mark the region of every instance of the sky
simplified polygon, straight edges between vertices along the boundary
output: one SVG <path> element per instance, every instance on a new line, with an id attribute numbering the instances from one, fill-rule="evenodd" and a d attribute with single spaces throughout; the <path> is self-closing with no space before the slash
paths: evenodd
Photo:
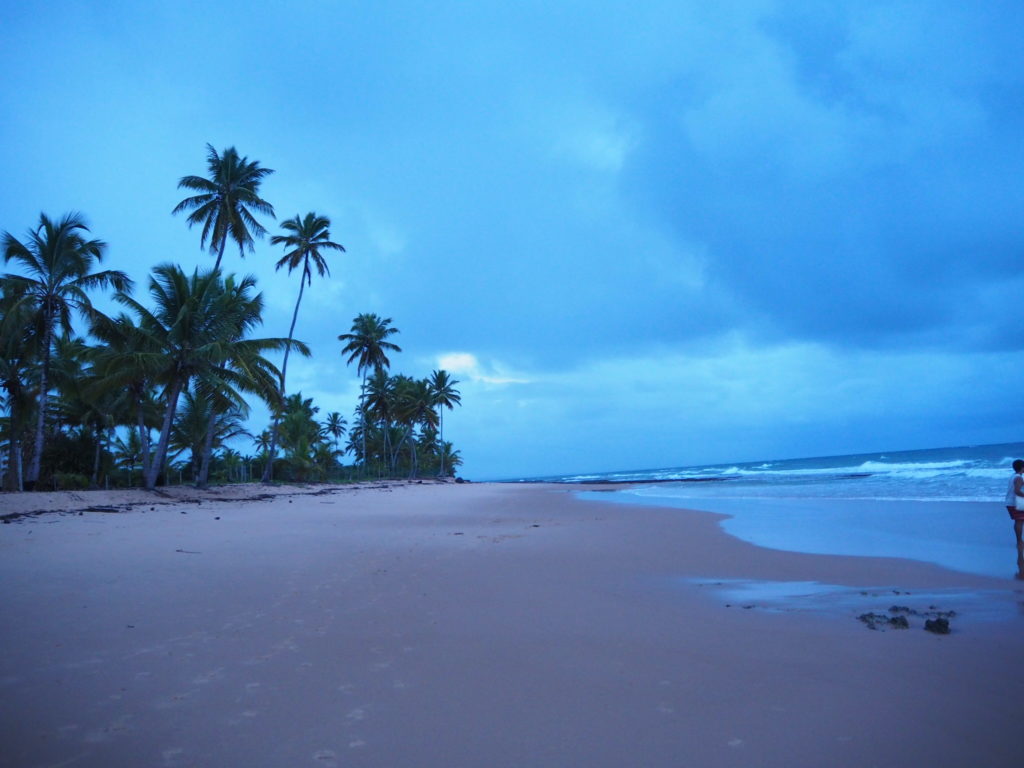
<path id="1" fill-rule="evenodd" d="M 562 1 L 295 0 L 288 2 L 6 2 L 0 6 L 0 228 L 20 237 L 46 214 L 80 211 L 109 247 L 103 266 L 128 271 L 143 295 L 151 266 L 172 260 L 189 270 L 214 264 L 174 206 L 187 195 L 176 183 L 184 175 L 205 175 L 206 146 L 229 147 L 275 171 L 261 187 L 278 218 L 262 222 L 275 235 L 280 221 L 312 211 L 328 216 L 345 254 L 329 254 L 330 274 L 305 290 L 296 331 L 314 357 L 289 360 L 288 388 L 352 419 L 360 383 L 337 338 L 364 311 L 390 318 L 400 331 L 391 370 L 420 378 L 441 367 L 458 379 L 463 405 L 445 414 L 445 435 L 461 451 L 468 479 L 498 479 L 1017 441 L 1024 429 L 1017 373 L 1024 369 L 1020 310 L 1024 289 L 1024 3 L 939 0 Z M 267 305 L 262 336 L 286 336 L 300 275 L 273 268 L 284 251 L 263 239 L 244 258 L 228 249 L 225 270 L 255 275 Z M 266 410 L 253 407 L 252 431 L 266 427 Z"/>

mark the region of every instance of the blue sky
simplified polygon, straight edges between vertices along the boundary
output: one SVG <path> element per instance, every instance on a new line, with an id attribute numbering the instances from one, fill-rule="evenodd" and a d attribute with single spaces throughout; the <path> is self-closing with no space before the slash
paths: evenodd
<path id="1" fill-rule="evenodd" d="M 331 217 L 333 237 L 347 248 L 305 295 L 295 335 L 313 345 L 313 359 L 289 361 L 289 388 L 350 417 L 359 392 L 356 370 L 346 367 L 336 338 L 361 311 L 391 317 L 401 333 L 392 369 L 420 377 L 443 365 L 459 379 L 464 405 L 446 417 L 446 435 L 463 451 L 465 476 L 481 479 L 1013 441 L 1023 433 L 1016 378 L 1024 363 L 1024 338 L 1019 327 L 1024 229 L 1024 5 L 1018 2 L 593 2 L 320 2 L 66 2 L 5 4 L 0 59 L 0 228 L 21 236 L 40 214 L 80 210 L 110 247 L 106 265 L 126 270 L 143 286 L 149 267 L 169 259 L 190 268 L 213 264 L 181 217 L 171 217 L 181 175 L 205 173 L 205 143 L 231 147 L 275 170 L 262 189 L 281 220 L 313 210 Z M 263 241 L 243 260 L 228 252 L 226 269 L 255 274 L 267 301 L 265 335 L 286 335 L 299 278 L 273 269 L 282 252 Z M 265 412 L 254 408 L 252 428 L 262 429 Z"/>

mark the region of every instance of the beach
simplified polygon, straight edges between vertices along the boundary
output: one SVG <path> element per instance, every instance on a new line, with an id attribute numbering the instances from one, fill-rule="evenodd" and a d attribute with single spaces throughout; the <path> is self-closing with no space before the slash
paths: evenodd
<path id="1" fill-rule="evenodd" d="M 579 499 L 576 488 L 546 484 L 375 483 L 364 486 L 231 486 L 202 491 L 0 494 L 0 515 L 18 515 L 0 527 L 0 617 L 0 766 L 867 766 L 1018 766 L 1021 762 L 1020 714 L 1024 584 L 902 559 L 813 555 L 757 547 L 723 533 L 718 514 Z M 739 599 L 724 587 L 736 583 L 831 585 L 811 600 Z M 909 629 L 870 628 L 858 615 L 906 615 Z M 925 632 L 926 613 L 949 616 L 950 635 Z"/>

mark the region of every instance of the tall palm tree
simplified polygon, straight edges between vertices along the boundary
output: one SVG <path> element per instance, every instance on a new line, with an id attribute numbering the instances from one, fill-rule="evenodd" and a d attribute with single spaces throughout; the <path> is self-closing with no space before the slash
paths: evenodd
<path id="1" fill-rule="evenodd" d="M 5 231 L 3 238 L 4 261 L 15 261 L 26 271 L 26 275 L 7 274 L 2 277 L 4 285 L 15 291 L 32 297 L 37 315 L 39 345 L 41 358 L 38 411 L 32 458 L 25 480 L 26 489 L 34 488 L 39 478 L 44 436 L 44 427 L 49 388 L 49 373 L 54 336 L 57 326 L 70 333 L 72 310 L 89 310 L 91 305 L 87 292 L 92 289 L 112 287 L 121 292 L 130 291 L 132 282 L 124 272 L 113 270 L 92 272 L 93 264 L 101 261 L 107 244 L 97 239 L 86 239 L 83 233 L 89 232 L 83 217 L 77 213 L 69 213 L 59 220 L 52 220 L 41 212 L 39 225 L 28 233 L 24 243 Z"/>
<path id="2" fill-rule="evenodd" d="M 246 339 L 243 334 L 258 323 L 258 312 L 242 311 L 234 304 L 248 301 L 254 279 L 246 278 L 234 288 L 233 277 L 225 283 L 216 269 L 201 273 L 197 270 L 189 277 L 175 264 L 162 264 L 154 268 L 149 283 L 149 292 L 156 306 L 151 310 L 121 291 L 114 298 L 138 315 L 140 330 L 148 336 L 148 347 L 136 355 L 136 360 L 164 390 L 164 413 L 156 451 L 146 479 L 146 488 L 153 489 L 166 459 L 169 437 L 180 395 L 193 379 L 202 379 L 205 386 L 227 393 L 252 385 L 261 393 L 271 396 L 277 392 L 275 384 L 281 374 L 264 356 L 264 352 L 281 350 L 289 343 L 282 338 Z M 308 346 L 293 340 L 292 345 L 303 354 L 309 354 Z"/>
<path id="3" fill-rule="evenodd" d="M 455 387 L 460 381 L 452 379 L 446 371 L 442 369 L 433 371 L 429 380 L 433 401 L 438 410 L 440 437 L 440 446 L 444 445 L 443 432 L 443 408 L 453 410 L 455 404 L 461 404 L 461 394 Z M 440 458 L 440 477 L 445 476 L 445 454 L 444 450 L 439 450 Z"/>
<path id="4" fill-rule="evenodd" d="M 288 334 L 289 346 L 285 350 L 281 371 L 280 394 L 285 395 L 285 384 L 290 346 L 305 285 L 311 285 L 312 275 L 311 266 L 315 267 L 321 278 L 329 270 L 322 251 L 334 250 L 344 252 L 343 246 L 330 240 L 330 218 L 311 212 L 301 219 L 298 215 L 281 223 L 281 227 L 289 234 L 273 236 L 270 241 L 271 245 L 284 245 L 287 252 L 276 264 L 276 271 L 287 264 L 289 274 L 301 265 L 300 287 Z M 276 452 L 278 422 L 275 418 L 270 449 L 270 458 L 264 469 L 263 481 L 268 482 L 271 478 L 274 457 Z"/>
<path id="5" fill-rule="evenodd" d="M 244 339 L 248 333 L 262 323 L 263 294 L 252 295 L 251 291 L 255 285 L 255 278 L 248 276 L 238 281 L 230 275 L 223 283 L 223 291 L 218 311 L 225 333 L 222 340 L 220 365 L 204 372 L 202 376 L 202 385 L 215 407 L 203 452 L 199 481 L 200 487 L 205 487 L 208 479 L 213 445 L 215 419 L 226 410 L 236 408 L 248 413 L 249 407 L 241 393 L 254 394 L 272 406 L 284 396 L 278 389 L 278 371 L 267 362 L 262 353 L 270 347 Z M 289 338 L 285 343 L 285 354 L 294 343 L 303 355 L 309 356 L 308 347 Z"/>
<path id="6" fill-rule="evenodd" d="M 366 461 L 366 441 L 365 404 L 367 375 L 371 370 L 376 371 L 386 369 L 391 365 L 386 352 L 401 352 L 400 346 L 386 340 L 391 336 L 399 333 L 398 329 L 391 327 L 392 318 L 383 319 L 374 313 L 363 313 L 354 318 L 350 332 L 337 336 L 340 341 L 347 342 L 342 351 L 342 355 L 349 353 L 347 364 L 357 363 L 357 372 L 362 375 L 360 406 L 362 426 L 364 469 Z"/>
<path id="7" fill-rule="evenodd" d="M 257 160 L 249 161 L 248 157 L 240 157 L 235 147 L 227 147 L 221 156 L 212 145 L 207 144 L 208 178 L 192 175 L 181 177 L 178 187 L 199 193 L 181 201 L 173 210 L 172 215 L 191 210 L 187 220 L 190 228 L 197 224 L 202 224 L 201 247 L 205 248 L 208 240 L 210 252 L 217 254 L 214 270 L 219 269 L 228 238 L 236 243 L 243 258 L 246 247 L 252 253 L 254 241 L 253 236 L 261 237 L 267 232 L 253 215 L 252 211 L 275 218 L 273 206 L 258 195 L 262 181 L 275 171 L 260 166 Z"/>

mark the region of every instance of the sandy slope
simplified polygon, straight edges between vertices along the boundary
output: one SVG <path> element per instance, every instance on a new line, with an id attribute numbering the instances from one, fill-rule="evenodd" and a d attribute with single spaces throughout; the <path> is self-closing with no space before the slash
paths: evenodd
<path id="1" fill-rule="evenodd" d="M 0 766 L 864 766 L 1019 766 L 1021 759 L 1019 713 L 1024 677 L 1019 660 L 1024 621 L 1014 610 L 993 621 L 973 616 L 969 595 L 985 589 L 1009 606 L 1023 598 L 1016 583 L 962 575 L 907 561 L 796 555 L 755 548 L 721 534 L 713 515 L 578 501 L 562 487 L 424 484 L 372 489 L 277 489 L 270 498 L 237 502 L 238 489 L 184 491 L 178 501 L 137 492 L 128 511 L 37 515 L 0 526 L 0 617 Z M 811 611 L 728 604 L 715 589 L 685 582 L 686 577 L 707 584 L 726 578 L 819 581 L 865 589 L 864 601 Z M 892 590 L 948 589 L 943 608 L 959 609 L 952 635 L 939 637 L 920 630 L 871 632 L 854 618 L 861 610 L 886 610 Z M 2 512 L 126 505 L 125 495 L 4 495 Z"/>

